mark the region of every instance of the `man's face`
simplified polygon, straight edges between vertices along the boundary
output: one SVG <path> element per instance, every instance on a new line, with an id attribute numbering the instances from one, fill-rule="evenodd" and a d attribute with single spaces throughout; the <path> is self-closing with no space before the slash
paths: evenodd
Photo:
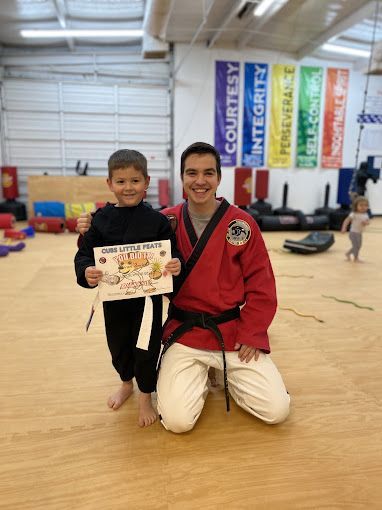
<path id="1" fill-rule="evenodd" d="M 185 159 L 183 179 L 183 186 L 184 190 L 187 195 L 190 202 L 196 205 L 207 205 L 215 202 L 215 194 L 220 181 L 216 168 L 216 158 L 211 154 L 191 154 Z"/>

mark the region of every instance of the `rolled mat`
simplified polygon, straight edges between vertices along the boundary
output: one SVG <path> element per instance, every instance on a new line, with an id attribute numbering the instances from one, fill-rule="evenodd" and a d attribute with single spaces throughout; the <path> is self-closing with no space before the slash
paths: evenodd
<path id="1" fill-rule="evenodd" d="M 13 228 L 15 224 L 15 220 L 16 220 L 14 215 L 10 213 L 0 213 L 0 228 L 3 229 L 11 229 Z"/>
<path id="2" fill-rule="evenodd" d="M 65 221 L 63 218 L 53 217 L 34 217 L 29 219 L 28 224 L 34 228 L 36 232 L 59 233 L 64 232 L 65 228 Z"/>
<path id="3" fill-rule="evenodd" d="M 24 239 L 26 238 L 26 234 L 23 232 L 17 230 L 11 229 L 5 229 L 4 232 L 4 236 L 5 238 L 16 239 L 21 240 L 19 239 Z"/>

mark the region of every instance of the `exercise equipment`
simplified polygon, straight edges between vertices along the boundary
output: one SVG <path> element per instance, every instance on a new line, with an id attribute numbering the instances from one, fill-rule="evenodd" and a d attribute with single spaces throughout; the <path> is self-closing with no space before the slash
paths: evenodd
<path id="1" fill-rule="evenodd" d="M 329 223 L 330 229 L 340 231 L 344 220 L 350 213 L 350 209 L 351 199 L 349 193 L 349 188 L 351 183 L 353 172 L 353 168 L 341 168 L 339 171 L 338 187 L 337 196 L 337 202 L 341 206 L 329 214 Z"/>
<path id="2" fill-rule="evenodd" d="M 65 225 L 67 230 L 71 232 L 77 232 L 77 218 L 67 218 L 65 221 Z"/>
<path id="3" fill-rule="evenodd" d="M 282 231 L 311 230 L 327 230 L 329 225 L 328 216 L 324 215 L 305 215 L 300 211 L 296 210 L 294 215 L 277 215 L 273 216 L 269 215 L 261 215 L 255 218 L 261 231 Z"/>
<path id="4" fill-rule="evenodd" d="M 272 207 L 270 203 L 264 201 L 266 197 L 267 199 L 268 193 L 269 171 L 266 169 L 256 170 L 255 189 L 255 196 L 257 199 L 257 201 L 250 204 L 250 209 L 258 211 L 261 214 L 268 215 L 272 215 Z"/>
<path id="5" fill-rule="evenodd" d="M 167 179 L 159 179 L 158 182 L 158 188 L 159 202 L 160 208 L 165 208 L 169 206 L 170 201 L 170 197 L 169 180 Z"/>
<path id="6" fill-rule="evenodd" d="M 335 212 L 335 209 L 328 206 L 329 201 L 330 189 L 330 185 L 328 182 L 325 187 L 325 191 L 324 206 L 319 208 L 315 209 L 315 214 L 318 215 L 326 215 L 329 217 L 330 214 Z"/>
<path id="7" fill-rule="evenodd" d="M 242 208 L 246 208 L 250 205 L 252 196 L 252 168 L 246 167 L 235 167 L 234 186 L 234 204 Z"/>
<path id="8" fill-rule="evenodd" d="M 73 218 L 78 218 L 82 213 L 87 212 L 92 213 L 96 208 L 96 204 L 93 202 L 85 202 L 81 203 L 64 203 L 64 212 L 59 215 L 54 214 L 46 216 L 54 216 L 65 217 L 66 219 Z"/>
<path id="9" fill-rule="evenodd" d="M 1 166 L 2 184 L 2 190 L 4 198 L 6 199 L 5 202 L 0 203 L 0 213 L 10 213 L 15 216 L 16 220 L 21 221 L 26 220 L 26 208 L 24 204 L 20 202 L 16 201 L 16 199 L 19 195 L 18 187 L 17 174 L 17 167 L 9 166 Z"/>
<path id="10" fill-rule="evenodd" d="M 282 207 L 277 208 L 273 211 L 275 215 L 286 216 L 294 216 L 296 211 L 288 207 L 287 206 L 288 187 L 288 183 L 286 182 L 285 181 L 283 188 L 283 196 Z"/>
<path id="11" fill-rule="evenodd" d="M 27 237 L 34 237 L 35 235 L 35 231 L 33 227 L 32 226 L 28 226 L 28 227 L 21 229 L 22 230 L 20 231 L 25 233 Z"/>
<path id="12" fill-rule="evenodd" d="M 10 229 L 14 227 L 16 218 L 15 217 L 13 214 L 9 213 L 0 213 L 0 228 L 3 229 L 9 228 Z"/>
<path id="13" fill-rule="evenodd" d="M 12 242 L 8 242 L 4 244 L 0 244 L 0 250 L 1 248 L 5 248 L 9 251 L 7 252 L 16 252 L 21 251 L 25 248 L 26 244 L 23 242 L 19 242 L 15 244 L 12 244 Z M 10 241 L 9 239 L 6 241 Z"/>
<path id="14" fill-rule="evenodd" d="M 65 217 L 65 210 L 66 206 L 63 202 L 55 201 L 37 201 L 33 203 L 34 216 L 51 217 Z"/>
<path id="15" fill-rule="evenodd" d="M 88 166 L 88 162 L 85 163 L 84 168 L 81 168 L 81 160 L 78 160 L 76 165 L 75 172 L 80 176 L 86 176 L 87 174 Z"/>
<path id="16" fill-rule="evenodd" d="M 284 242 L 283 247 L 290 250 L 295 253 L 304 254 L 308 254 L 319 253 L 325 251 L 331 247 L 335 242 L 333 233 L 312 232 L 307 236 L 300 241 L 296 241 L 287 239 Z"/>
<path id="17" fill-rule="evenodd" d="M 34 228 L 36 232 L 41 232 L 60 233 L 64 232 L 65 228 L 65 222 L 64 218 L 50 217 L 34 217 L 29 219 L 28 224 Z"/>
<path id="18" fill-rule="evenodd" d="M 26 238 L 26 233 L 19 230 L 9 229 L 5 229 L 4 232 L 4 236 L 5 238 L 21 240 Z"/>

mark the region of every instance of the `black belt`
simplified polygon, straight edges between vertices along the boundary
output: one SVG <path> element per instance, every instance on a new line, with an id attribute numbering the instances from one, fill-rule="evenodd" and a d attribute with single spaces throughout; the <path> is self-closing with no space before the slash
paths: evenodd
<path id="1" fill-rule="evenodd" d="M 224 340 L 217 325 L 234 320 L 240 317 L 240 308 L 236 307 L 226 311 L 218 315 L 213 315 L 202 312 L 189 312 L 178 308 L 172 304 L 169 309 L 169 319 L 175 319 L 182 322 L 169 336 L 164 343 L 164 344 L 158 365 L 158 370 L 159 370 L 162 358 L 169 347 L 174 343 L 185 333 L 196 327 L 204 329 L 208 329 L 214 334 L 218 341 L 222 351 L 224 371 L 224 386 L 227 412 L 230 408 L 226 363 Z"/>

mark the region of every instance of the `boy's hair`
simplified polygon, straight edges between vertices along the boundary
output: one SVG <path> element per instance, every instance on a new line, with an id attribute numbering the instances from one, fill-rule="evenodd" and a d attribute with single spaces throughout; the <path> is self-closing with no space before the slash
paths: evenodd
<path id="1" fill-rule="evenodd" d="M 145 156 L 139 152 L 134 150 L 125 149 L 121 149 L 113 153 L 110 157 L 108 161 L 108 173 L 109 179 L 112 179 L 113 172 L 118 169 L 127 168 L 132 166 L 138 171 L 142 173 L 145 179 L 148 177 L 147 164 L 147 160 Z"/>
<path id="2" fill-rule="evenodd" d="M 368 200 L 365 196 L 361 195 L 359 195 L 355 197 L 352 202 L 352 211 L 356 212 L 357 210 L 358 205 L 361 203 L 366 203 L 368 206 L 369 202 Z"/>
<path id="3" fill-rule="evenodd" d="M 216 168 L 219 179 L 221 178 L 221 161 L 219 153 L 215 147 L 207 143 L 203 142 L 196 142 L 187 147 L 184 151 L 181 156 L 181 177 L 183 178 L 185 167 L 185 162 L 186 158 L 192 154 L 210 154 L 214 156 L 216 161 Z"/>

